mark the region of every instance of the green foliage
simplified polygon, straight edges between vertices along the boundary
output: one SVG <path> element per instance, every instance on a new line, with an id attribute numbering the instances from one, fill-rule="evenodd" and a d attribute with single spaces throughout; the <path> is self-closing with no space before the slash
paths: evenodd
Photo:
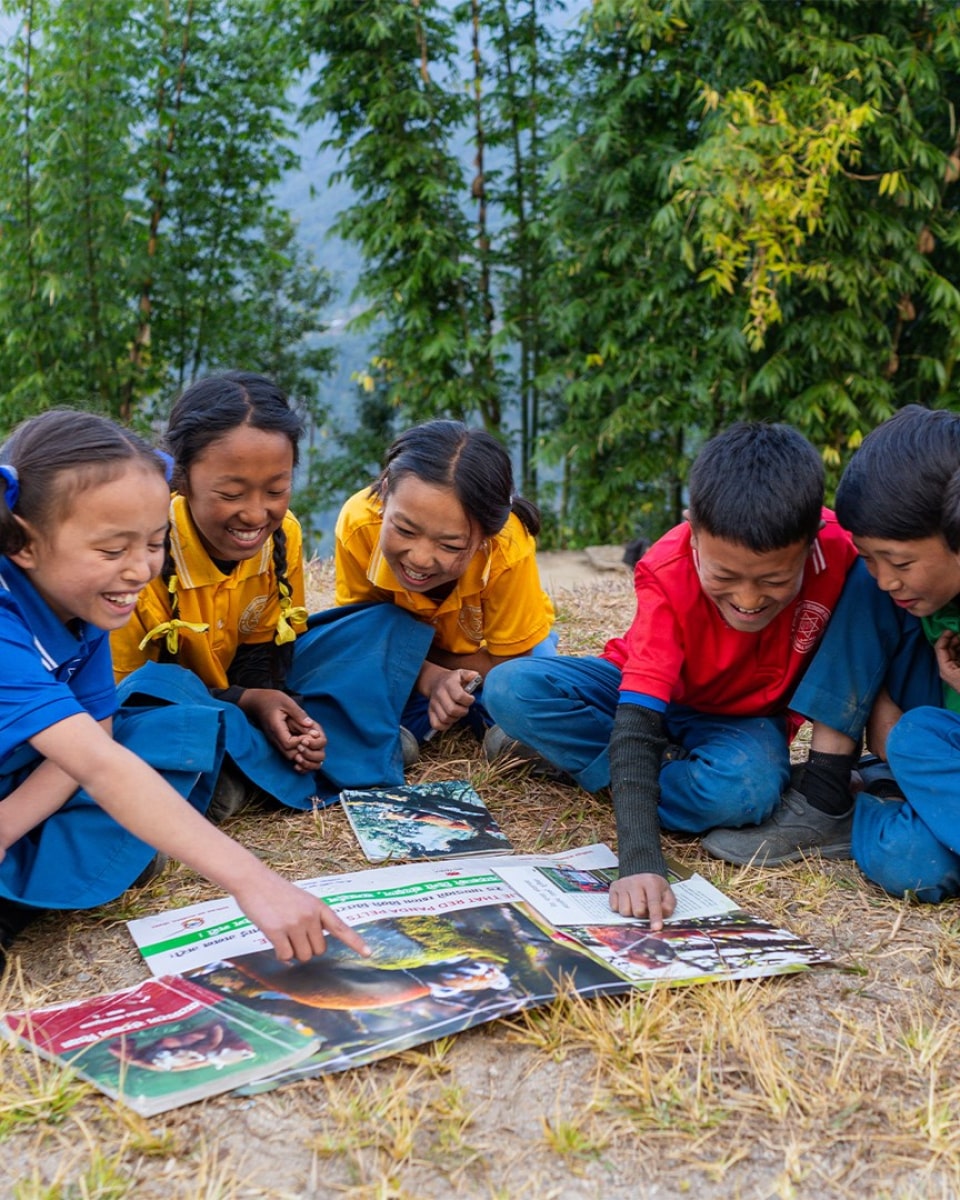
<path id="1" fill-rule="evenodd" d="M 498 426 L 497 395 L 490 387 L 491 369 L 486 317 L 476 281 L 469 223 L 461 207 L 465 171 L 448 142 L 466 117 L 464 94 L 449 82 L 456 51 L 448 14 L 436 0 L 315 0 L 304 5 L 303 37 L 311 50 L 323 55 L 323 64 L 311 86 L 307 117 L 333 116 L 337 131 L 324 145 L 339 150 L 356 200 L 335 222 L 335 232 L 362 245 L 365 263 L 359 287 L 370 303 L 358 324 L 380 328 L 378 355 L 393 403 L 401 402 L 412 420 L 444 412 L 460 416 L 480 410 L 488 424 Z"/>
<path id="2" fill-rule="evenodd" d="M 48 403 L 93 404 L 117 415 L 153 421 L 169 395 L 200 371 L 233 364 L 270 371 L 305 403 L 318 437 L 301 498 L 325 507 L 375 474 L 387 441 L 403 424 L 441 414 L 482 422 L 516 450 L 523 493 L 545 506 L 546 538 L 572 544 L 658 534 L 681 515 L 688 462 L 706 437 L 739 417 L 788 420 L 812 438 L 835 477 L 866 431 L 906 402 L 960 407 L 956 365 L 960 339 L 960 132 L 960 15 L 948 0 L 814 0 L 801 4 L 716 0 L 304 0 L 296 7 L 269 0 L 29 0 L 2 8 L 22 19 L 1 60 L 6 120 L 0 130 L 0 366 L 5 381 L 0 426 Z M 318 341 L 331 282 L 298 247 L 292 222 L 272 204 L 271 189 L 293 160 L 286 90 L 300 71 L 310 80 L 305 122 L 322 120 L 353 198 L 334 228 L 363 251 L 358 326 L 375 340 L 370 360 L 359 374 L 354 411 L 341 427 L 326 423 L 319 387 L 331 357 Z"/>
<path id="3" fill-rule="evenodd" d="M 697 148 L 676 166 L 677 188 L 670 201 L 693 226 L 697 263 L 711 286 L 736 286 L 747 305 L 743 330 L 754 353 L 745 413 L 772 411 L 799 426 L 821 446 L 829 463 L 839 465 L 868 429 L 903 404 L 956 405 L 960 394 L 953 372 L 957 342 L 957 188 L 960 142 L 954 114 L 960 95 L 960 25 L 955 5 L 892 1 L 872 4 L 742 5 L 727 34 L 762 55 L 763 83 L 731 81 L 722 96 L 705 79 L 700 93 L 712 113 L 704 122 Z"/>
<path id="4" fill-rule="evenodd" d="M 379 473 L 386 448 L 400 430 L 396 410 L 390 400 L 388 387 L 372 373 L 365 373 L 355 384 L 357 397 L 353 424 L 328 419 L 322 428 L 323 440 L 314 438 L 308 452 L 306 478 L 298 489 L 295 505 L 305 529 L 305 542 L 309 546 L 311 534 L 318 538 L 332 531 L 319 525 L 316 513 L 338 509 L 344 499 L 374 481 Z"/>
<path id="5" fill-rule="evenodd" d="M 700 0 L 657 5 L 629 0 L 596 0 L 571 70 L 584 82 L 569 121 L 556 136 L 564 197 L 554 218 L 566 251 L 553 283 L 568 296 L 556 330 L 568 352 L 550 365 L 557 378 L 566 378 L 566 411 L 552 445 L 578 486 L 567 520 L 573 535 L 599 532 L 589 515 L 601 511 L 618 534 L 633 524 L 652 535 L 679 513 L 684 466 L 702 438 L 735 418 L 781 419 L 797 425 L 820 447 L 829 466 L 838 469 L 866 431 L 905 402 L 957 405 L 956 323 L 958 134 L 953 116 L 959 96 L 957 11 L 951 4 L 916 5 L 906 0 L 798 5 Z M 673 512 L 655 505 L 648 515 L 631 479 L 665 483 L 661 495 L 674 497 Z"/>
<path id="6" fill-rule="evenodd" d="M 316 372 L 328 369 L 328 355 L 315 349 L 319 310 L 330 297 L 329 280 L 296 245 L 290 219 L 271 201 L 271 189 L 293 163 L 286 92 L 298 61 L 291 22 L 281 6 L 260 0 L 152 0 L 144 5 L 125 0 L 35 0 L 3 7 L 20 25 L 3 49 L 2 82 L 6 119 L 0 129 L 0 367 L 6 384 L 0 406 L 0 426 L 7 428 L 32 411 L 55 403 L 97 408 L 121 419 L 144 422 L 163 410 L 171 394 L 200 372 L 227 365 L 274 371 L 286 387 L 309 403 L 316 396 Z"/>
<path id="7" fill-rule="evenodd" d="M 536 456 L 544 423 L 540 368 L 548 331 L 542 315 L 550 236 L 543 218 L 547 159 L 542 131 L 562 103 L 555 36 L 543 17 L 560 6 L 557 0 L 442 3 L 437 0 L 398 3 L 394 0 L 315 0 L 304 5 L 304 38 L 320 56 L 305 118 L 334 120 L 334 132 L 324 145 L 338 149 L 356 200 L 338 219 L 335 231 L 361 245 L 366 264 L 357 289 L 368 305 L 356 324 L 375 333 L 374 363 L 362 382 L 396 412 L 395 426 L 441 414 L 479 421 L 508 440 L 514 414 L 518 414 L 523 491 L 536 498 Z M 458 75 L 458 49 L 466 36 L 471 46 L 466 77 Z M 466 170 L 463 142 L 472 146 L 472 170 Z M 373 426 L 358 431 L 369 447 Z"/>

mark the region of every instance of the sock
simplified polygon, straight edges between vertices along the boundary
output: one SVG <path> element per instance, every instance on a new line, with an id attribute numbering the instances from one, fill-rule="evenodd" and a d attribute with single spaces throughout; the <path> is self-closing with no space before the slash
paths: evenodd
<path id="1" fill-rule="evenodd" d="M 850 788 L 851 773 L 859 758 L 858 751 L 847 754 L 832 754 L 811 750 L 806 764 L 800 773 L 797 789 L 802 792 L 811 806 L 819 811 L 835 816 L 845 815 L 852 808 L 853 798 Z"/>

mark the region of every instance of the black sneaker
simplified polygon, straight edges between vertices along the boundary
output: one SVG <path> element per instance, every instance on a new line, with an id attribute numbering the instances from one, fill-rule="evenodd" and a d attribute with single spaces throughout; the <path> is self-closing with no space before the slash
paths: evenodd
<path id="1" fill-rule="evenodd" d="M 852 780 L 856 792 L 864 792 L 881 799 L 904 799 L 903 793 L 888 763 L 876 756 L 867 754 L 861 757 L 853 773 Z"/>
<path id="2" fill-rule="evenodd" d="M 132 889 L 137 889 L 145 887 L 160 875 L 169 863 L 169 856 L 163 852 L 157 851 L 154 856 L 136 879 L 128 886 Z"/>
<path id="3" fill-rule="evenodd" d="M 843 815 L 833 816 L 813 808 L 802 794 L 792 787 L 785 791 L 774 814 L 763 824 L 738 828 L 716 828 L 702 838 L 702 846 L 712 856 L 735 865 L 773 866 L 801 860 L 809 854 L 817 853 L 825 859 L 847 859 L 851 857 L 851 838 L 853 806 Z"/>
<path id="4" fill-rule="evenodd" d="M 404 770 L 413 766 L 420 760 L 420 748 L 415 735 L 407 727 L 400 726 L 399 730 L 402 756 L 402 763 Z"/>

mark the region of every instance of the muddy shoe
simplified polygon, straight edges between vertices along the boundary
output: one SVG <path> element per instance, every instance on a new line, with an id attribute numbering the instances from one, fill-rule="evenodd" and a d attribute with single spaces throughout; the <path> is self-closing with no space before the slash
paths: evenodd
<path id="1" fill-rule="evenodd" d="M 258 797 L 260 791 L 231 763 L 224 762 L 205 816 L 214 824 L 219 825 L 224 821 L 238 814 Z"/>
<path id="2" fill-rule="evenodd" d="M 511 737 L 498 725 L 493 725 L 487 729 L 483 740 L 482 753 L 488 763 L 500 762 L 512 766 L 529 768 L 530 774 L 539 778 L 556 781 L 569 782 L 570 778 L 565 772 L 555 766 L 529 745 Z"/>
<path id="3" fill-rule="evenodd" d="M 881 799 L 904 799 L 903 793 L 888 763 L 874 755 L 863 755 L 852 775 L 852 786 L 854 791 L 867 793 Z"/>
<path id="4" fill-rule="evenodd" d="M 403 768 L 406 769 L 416 764 L 420 758 L 420 748 L 415 735 L 407 727 L 400 726 L 399 730 L 401 746 Z"/>
<path id="5" fill-rule="evenodd" d="M 512 760 L 519 764 L 531 763 L 536 761 L 542 763 L 547 762 L 533 748 L 522 742 L 509 736 L 499 725 L 491 725 L 484 734 L 482 750 L 485 759 L 489 764 L 502 760 Z"/>
<path id="6" fill-rule="evenodd" d="M 163 852 L 158 851 L 136 879 L 129 885 L 132 890 L 145 887 L 160 875 L 169 863 L 169 856 Z"/>
<path id="7" fill-rule="evenodd" d="M 809 854 L 818 853 L 825 859 L 846 859 L 851 857 L 851 836 L 853 808 L 841 816 L 833 816 L 813 808 L 802 794 L 793 788 L 788 788 L 772 817 L 762 824 L 740 828 L 718 828 L 710 831 L 702 840 L 702 847 L 713 856 L 734 865 L 772 866 L 801 860 Z"/>

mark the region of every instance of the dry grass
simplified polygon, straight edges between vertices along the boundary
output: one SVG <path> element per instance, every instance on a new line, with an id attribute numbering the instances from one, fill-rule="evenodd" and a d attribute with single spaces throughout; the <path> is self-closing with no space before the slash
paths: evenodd
<path id="1" fill-rule="evenodd" d="M 628 998 L 584 1001 L 576 996 L 351 1073 L 299 1083 L 252 1099 L 225 1096 L 144 1122 L 25 1053 L 0 1048 L 0 1194 L 12 1200 L 347 1197 L 384 1200 L 455 1195 L 510 1198 L 674 1196 L 950 1198 L 960 1195 L 960 906 L 924 907 L 892 900 L 865 883 L 852 864 L 811 861 L 775 870 L 726 867 L 702 856 L 696 841 L 670 840 L 668 851 L 690 867 L 700 869 L 746 908 L 831 950 L 839 966 L 792 977 L 651 991 Z M 46 918 L 25 935 L 0 993 L 2 1007 L 90 995 L 142 979 L 145 971 L 122 923 L 126 918 L 212 895 L 210 888 L 183 867 L 172 867 L 152 886 L 99 911 Z M 469 776 L 522 851 L 550 850 L 614 837 L 606 799 L 484 765 L 471 738 L 457 735 L 432 743 L 414 778 Z M 332 808 L 311 816 L 261 811 L 236 819 L 229 829 L 278 869 L 298 878 L 364 866 L 341 812 Z M 565 651 L 589 654 L 622 627 L 631 605 L 625 576 L 558 595 Z M 329 602 L 330 569 L 321 565 L 312 581 L 314 606 Z"/>

